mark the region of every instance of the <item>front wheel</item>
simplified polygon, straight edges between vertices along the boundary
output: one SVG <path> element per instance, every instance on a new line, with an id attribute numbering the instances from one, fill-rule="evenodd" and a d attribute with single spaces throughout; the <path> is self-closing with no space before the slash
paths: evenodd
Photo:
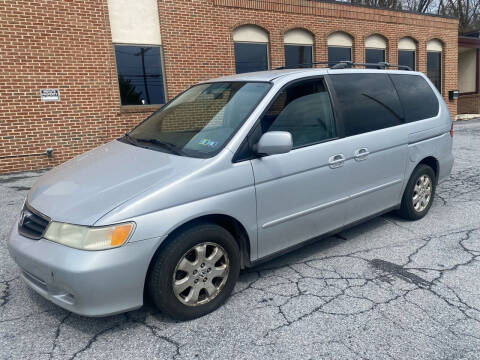
<path id="1" fill-rule="evenodd" d="M 153 262 L 148 284 L 148 289 L 151 297 L 157 307 L 175 319 L 188 320 L 202 316 L 218 308 L 226 299 L 232 291 L 238 277 L 240 269 L 240 258 L 238 244 L 230 233 L 222 227 L 214 224 L 202 224 L 183 231 L 172 238 L 167 245 L 158 255 Z"/>
<path id="2" fill-rule="evenodd" d="M 398 213 L 402 217 L 409 220 L 417 220 L 423 218 L 429 210 L 432 204 L 435 193 L 436 183 L 436 178 L 433 170 L 429 165 L 421 164 L 413 171 L 405 190 L 402 199 L 401 207 Z"/>

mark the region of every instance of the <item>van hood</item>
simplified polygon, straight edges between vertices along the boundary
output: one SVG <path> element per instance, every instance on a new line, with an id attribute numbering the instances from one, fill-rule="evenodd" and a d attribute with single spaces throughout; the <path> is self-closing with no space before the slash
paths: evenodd
<path id="1" fill-rule="evenodd" d="M 153 186 L 163 186 L 193 171 L 202 165 L 205 160 L 174 155 L 158 151 L 142 148 L 116 140 L 78 156 L 43 175 L 34 185 L 27 196 L 28 205 L 56 221 L 84 225 L 93 225 L 99 218 L 133 197 Z"/>

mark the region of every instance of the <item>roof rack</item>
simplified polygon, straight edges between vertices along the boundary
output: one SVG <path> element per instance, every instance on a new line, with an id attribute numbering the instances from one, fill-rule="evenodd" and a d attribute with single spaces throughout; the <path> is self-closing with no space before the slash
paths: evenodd
<path id="1" fill-rule="evenodd" d="M 391 67 L 401 70 L 413 71 L 410 67 L 405 65 L 391 64 L 387 62 L 369 63 L 357 63 L 350 61 L 335 61 L 333 62 L 325 61 L 322 62 L 314 62 L 310 63 L 298 64 L 294 66 L 284 67 L 279 67 L 274 69 L 277 70 L 293 68 L 308 68 L 315 67 L 315 65 L 328 65 L 329 68 L 334 69 L 341 69 L 352 68 L 358 66 L 368 67 L 380 69 L 385 69 Z"/>

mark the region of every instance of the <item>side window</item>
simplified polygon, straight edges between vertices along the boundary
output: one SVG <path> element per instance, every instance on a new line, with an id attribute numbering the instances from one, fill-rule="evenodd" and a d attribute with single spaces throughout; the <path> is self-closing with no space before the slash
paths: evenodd
<path id="1" fill-rule="evenodd" d="M 398 94 L 405 113 L 405 119 L 407 122 L 411 122 L 433 117 L 437 115 L 439 110 L 439 104 L 436 96 L 423 77 L 416 75 L 396 75 L 392 74 L 390 75 Z"/>
<path id="2" fill-rule="evenodd" d="M 363 133 L 399 125 L 404 123 L 404 117 L 403 110 L 391 81 L 386 74 L 378 74 L 374 73 L 362 74 L 349 73 L 349 74 L 330 75 L 343 117 L 345 136 L 350 136 Z"/>
<path id="3" fill-rule="evenodd" d="M 292 135 L 294 148 L 316 143 L 326 140 L 335 136 L 335 123 L 330 98 L 323 79 L 314 79 L 293 84 L 282 91 L 261 120 L 262 132 L 273 131 L 289 131 Z"/>

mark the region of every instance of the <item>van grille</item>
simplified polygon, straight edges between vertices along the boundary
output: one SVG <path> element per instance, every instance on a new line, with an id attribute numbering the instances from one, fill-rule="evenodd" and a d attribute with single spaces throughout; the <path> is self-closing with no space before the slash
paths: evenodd
<path id="1" fill-rule="evenodd" d="M 26 237 L 33 239 L 40 239 L 43 235 L 50 221 L 50 219 L 44 215 L 39 213 L 33 209 L 25 205 L 21 213 L 20 220 L 18 225 L 19 233 Z"/>

